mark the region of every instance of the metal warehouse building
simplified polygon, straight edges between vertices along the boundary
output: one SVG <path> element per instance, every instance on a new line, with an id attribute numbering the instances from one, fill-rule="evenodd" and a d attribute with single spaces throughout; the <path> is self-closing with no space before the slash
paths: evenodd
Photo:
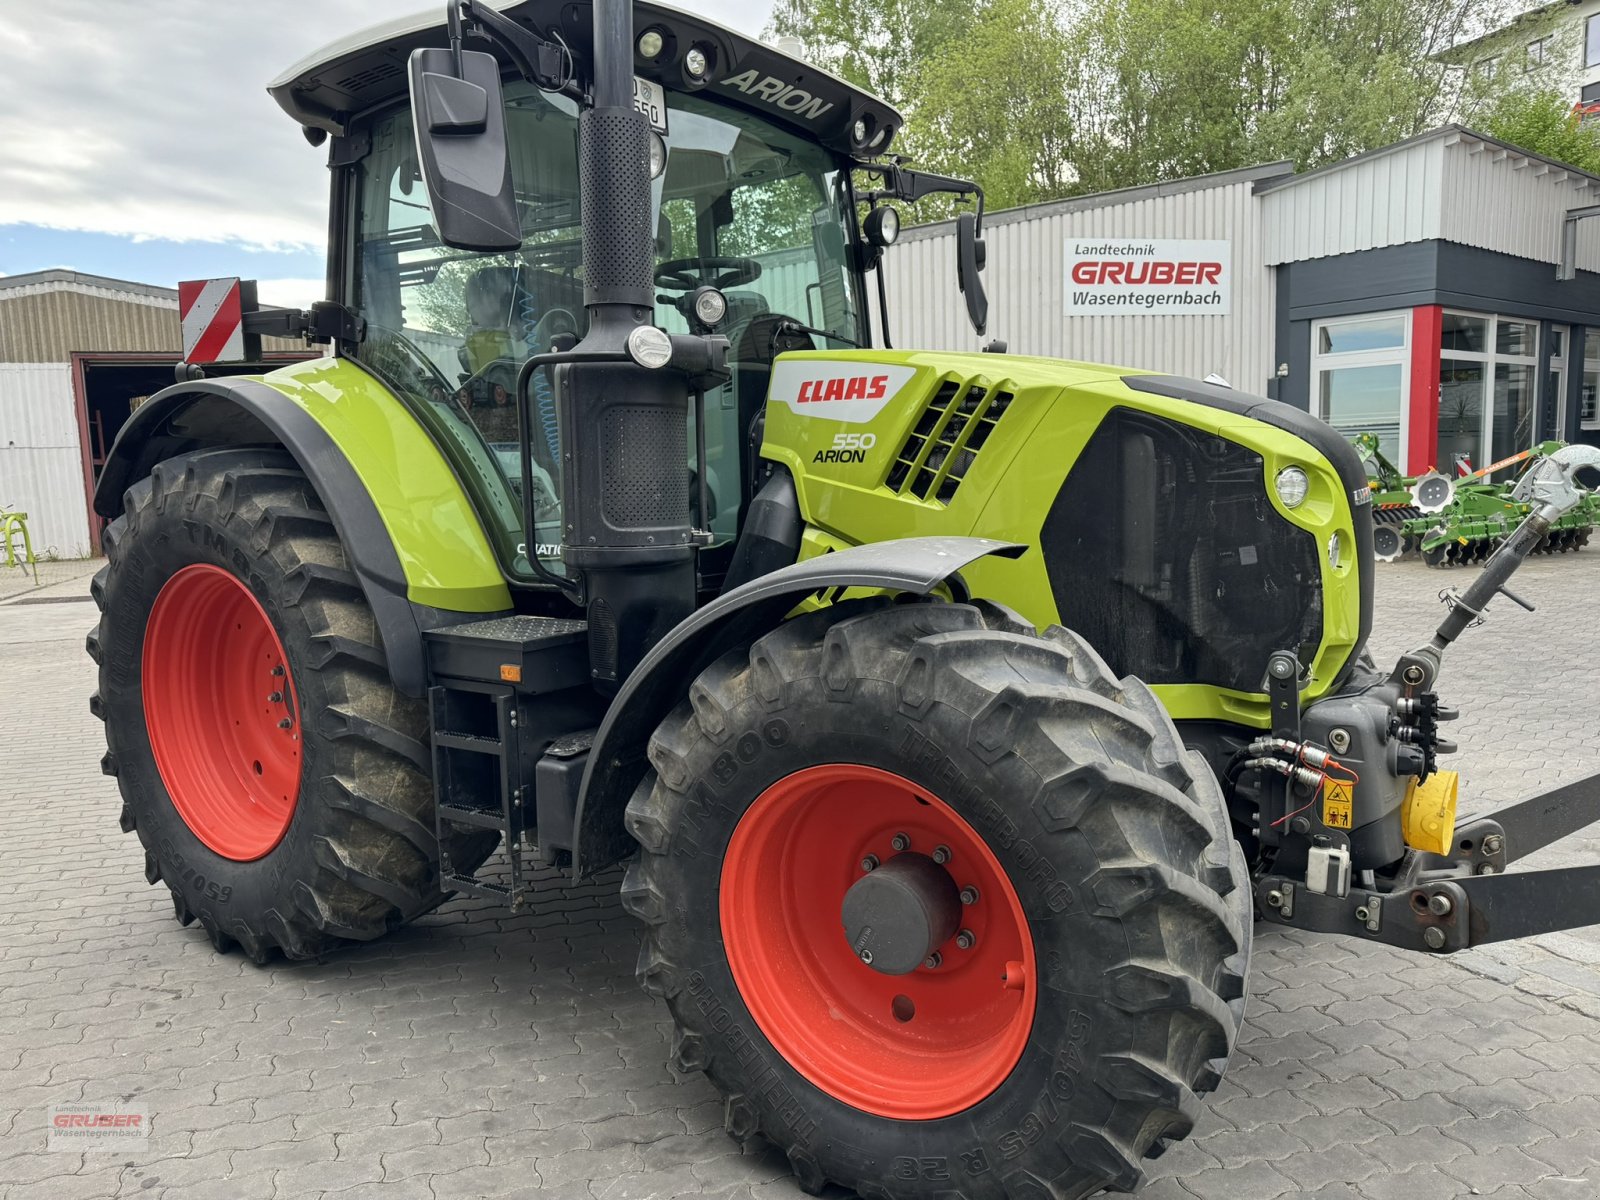
<path id="1" fill-rule="evenodd" d="M 176 290 L 62 270 L 0 277 L 0 507 L 27 512 L 33 543 L 40 556 L 80 557 L 98 551 L 99 523 L 89 506 L 94 483 L 117 432 L 140 400 L 170 384 L 182 350 Z M 268 357 L 304 357 L 303 346 L 268 341 L 281 349 L 299 352 Z"/>
<path id="2" fill-rule="evenodd" d="M 1216 373 L 1241 390 L 1267 394 L 1310 410 L 1346 432 L 1375 431 L 1404 470 L 1486 465 L 1547 437 L 1600 442 L 1600 224 L 1568 215 L 1600 203 L 1600 179 L 1458 126 L 1448 126 L 1392 146 L 1300 175 L 1281 163 L 994 213 L 985 220 L 990 335 L 1006 341 L 1011 352 L 1107 362 L 1199 377 Z M 886 262 L 895 342 L 910 346 L 968 346 L 974 336 L 956 299 L 954 225 L 946 223 L 908 229 Z M 1572 278 L 1558 278 L 1568 224 L 1574 249 Z"/>

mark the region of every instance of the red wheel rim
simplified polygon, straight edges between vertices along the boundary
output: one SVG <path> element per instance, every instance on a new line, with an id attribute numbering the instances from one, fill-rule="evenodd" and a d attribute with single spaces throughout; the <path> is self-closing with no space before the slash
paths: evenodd
<path id="1" fill-rule="evenodd" d="M 244 583 L 221 567 L 196 563 L 172 575 L 156 598 L 147 624 L 142 660 L 145 719 L 154 758 L 166 790 L 189 829 L 212 851 L 234 861 L 251 861 L 269 853 L 282 838 L 292 818 L 299 792 L 302 746 L 298 703 L 283 646 L 266 612 Z"/>
<path id="2" fill-rule="evenodd" d="M 741 995 L 765 1036 L 800 1074 L 833 1097 L 872 1114 L 898 1119 L 931 1120 L 963 1111 L 996 1090 L 1015 1066 L 1029 1037 L 1035 1008 L 1034 954 L 1024 910 L 1004 870 L 975 829 L 936 796 L 891 772 L 854 764 L 829 764 L 803 769 L 767 787 L 741 819 L 730 841 L 721 872 L 720 917 L 727 958 Z M 941 965 L 898 976 L 880 974 L 857 959 L 840 920 L 845 892 L 864 874 L 862 860 L 869 854 L 888 862 L 898 833 L 908 837 L 911 851 L 931 855 L 938 846 L 950 850 L 947 869 L 959 887 L 976 889 L 976 902 L 963 906 L 961 926 L 976 939 L 970 949 L 961 949 L 954 938 L 939 948 Z"/>

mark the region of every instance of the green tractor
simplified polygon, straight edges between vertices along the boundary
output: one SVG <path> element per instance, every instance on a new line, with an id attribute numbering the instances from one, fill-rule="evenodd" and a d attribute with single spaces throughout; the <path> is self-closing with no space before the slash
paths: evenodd
<path id="1" fill-rule="evenodd" d="M 676 1020 L 673 1066 L 706 1073 L 724 1096 L 728 1132 L 778 1144 L 808 1190 L 834 1182 L 872 1196 L 1072 1197 L 1139 1184 L 1142 1161 L 1187 1134 L 1227 1066 L 1244 1012 L 1254 918 L 1434 952 L 1600 920 L 1600 889 L 1580 878 L 1498 875 L 1507 862 L 1600 815 L 1595 782 L 1459 826 L 1436 685 L 1443 650 L 1481 611 L 1600 459 L 1562 451 L 1527 485 L 1531 513 L 1421 647 L 1384 672 L 1363 652 L 1374 612 L 1371 496 L 1358 456 L 1335 431 L 1294 407 L 1184 378 L 1024 356 L 889 349 L 882 274 L 902 206 L 935 194 L 958 200 L 958 276 L 975 330 L 984 333 L 982 192 L 970 182 L 911 170 L 891 153 L 901 119 L 889 106 L 812 66 L 689 14 L 648 3 L 454 0 L 443 21 L 398 21 L 301 62 L 269 89 L 332 168 L 328 298 L 307 312 L 241 306 L 244 334 L 303 334 L 327 355 L 253 376 L 213 377 L 193 361 L 122 428 L 96 493 L 109 563 L 92 587 L 103 614 L 88 643 L 123 817 L 183 923 L 199 922 L 218 951 L 308 959 L 381 935 L 457 893 L 536 905 L 529 868 L 560 865 L 583 877 L 622 863 L 621 902 L 646 925 L 637 973 Z"/>

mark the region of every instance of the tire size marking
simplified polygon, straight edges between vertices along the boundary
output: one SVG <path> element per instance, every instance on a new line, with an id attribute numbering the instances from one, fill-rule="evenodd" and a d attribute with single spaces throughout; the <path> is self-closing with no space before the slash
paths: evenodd
<path id="1" fill-rule="evenodd" d="M 1080 906 L 1073 888 L 1058 876 L 1054 864 L 1029 841 L 1023 838 L 1001 804 L 968 778 L 936 744 L 909 725 L 899 751 L 904 759 L 925 769 L 940 785 L 938 789 L 948 802 L 971 815 L 974 824 L 984 827 L 992 844 L 999 849 L 1013 852 L 1024 872 L 1024 876 L 1044 888 L 1046 906 L 1054 914 L 1078 911 Z"/>
<path id="2" fill-rule="evenodd" d="M 160 843 L 161 858 L 163 863 L 163 874 L 166 875 L 168 863 L 176 867 L 179 882 L 195 891 L 196 898 L 206 898 L 219 903 L 227 903 L 231 899 L 232 885 L 219 885 L 215 879 L 208 879 L 189 864 L 183 855 L 174 848 L 170 840 L 164 838 Z"/>
<path id="3" fill-rule="evenodd" d="M 898 1157 L 893 1160 L 892 1169 L 893 1177 L 899 1180 L 926 1180 L 940 1182 L 950 1180 L 948 1161 L 945 1157 Z"/>
<path id="4" fill-rule="evenodd" d="M 1077 1091 L 1078 1075 L 1084 1064 L 1084 1049 L 1092 1029 L 1092 1020 L 1080 1010 L 1071 1010 L 1067 1019 L 1068 1044 L 1060 1054 L 1058 1067 L 1052 1074 L 1034 1109 L 1025 1115 L 1017 1129 L 1001 1135 L 996 1142 L 1005 1159 L 1017 1158 L 1040 1139 L 1048 1129 L 1060 1119 L 1063 1104 L 1070 1101 Z"/>
<path id="5" fill-rule="evenodd" d="M 687 989 L 697 1010 L 704 1016 L 709 1027 L 723 1036 L 738 1061 L 751 1075 L 749 1091 L 752 1100 L 764 1101 L 780 1120 L 794 1135 L 798 1145 L 808 1145 L 815 1132 L 817 1122 L 808 1116 L 804 1105 L 786 1085 L 773 1067 L 762 1062 L 762 1044 L 750 1035 L 715 994 L 702 974 L 696 970 L 688 978 Z"/>

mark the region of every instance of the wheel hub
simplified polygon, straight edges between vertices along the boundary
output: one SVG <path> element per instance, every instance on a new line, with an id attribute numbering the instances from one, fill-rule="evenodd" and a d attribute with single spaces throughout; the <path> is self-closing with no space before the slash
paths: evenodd
<path id="1" fill-rule="evenodd" d="M 906 975 L 927 962 L 937 949 L 956 935 L 961 913 L 960 889 L 949 873 L 926 854 L 902 853 L 866 874 L 847 890 L 841 909 L 841 917 L 850 946 L 862 963 L 885 975 Z"/>
<path id="2" fill-rule="evenodd" d="M 774 783 L 752 802 L 735 829 L 723 857 L 719 904 L 721 933 L 733 981 L 761 1032 L 794 1069 L 824 1092 L 863 1111 L 898 1120 L 930 1120 L 959 1112 L 994 1092 L 1014 1069 L 1028 1040 L 1036 1006 L 1036 969 L 1031 931 L 1015 886 L 981 835 L 952 807 L 899 774 L 862 764 L 832 763 L 804 768 Z"/>
<path id="3" fill-rule="evenodd" d="M 153 756 L 171 802 L 194 835 L 218 856 L 249 862 L 270 852 L 285 835 L 297 804 L 303 749 L 297 697 L 283 645 L 268 615 L 249 588 L 228 570 L 209 564 L 193 564 L 176 572 L 157 595 L 146 627 L 142 663 L 145 718 Z"/>

